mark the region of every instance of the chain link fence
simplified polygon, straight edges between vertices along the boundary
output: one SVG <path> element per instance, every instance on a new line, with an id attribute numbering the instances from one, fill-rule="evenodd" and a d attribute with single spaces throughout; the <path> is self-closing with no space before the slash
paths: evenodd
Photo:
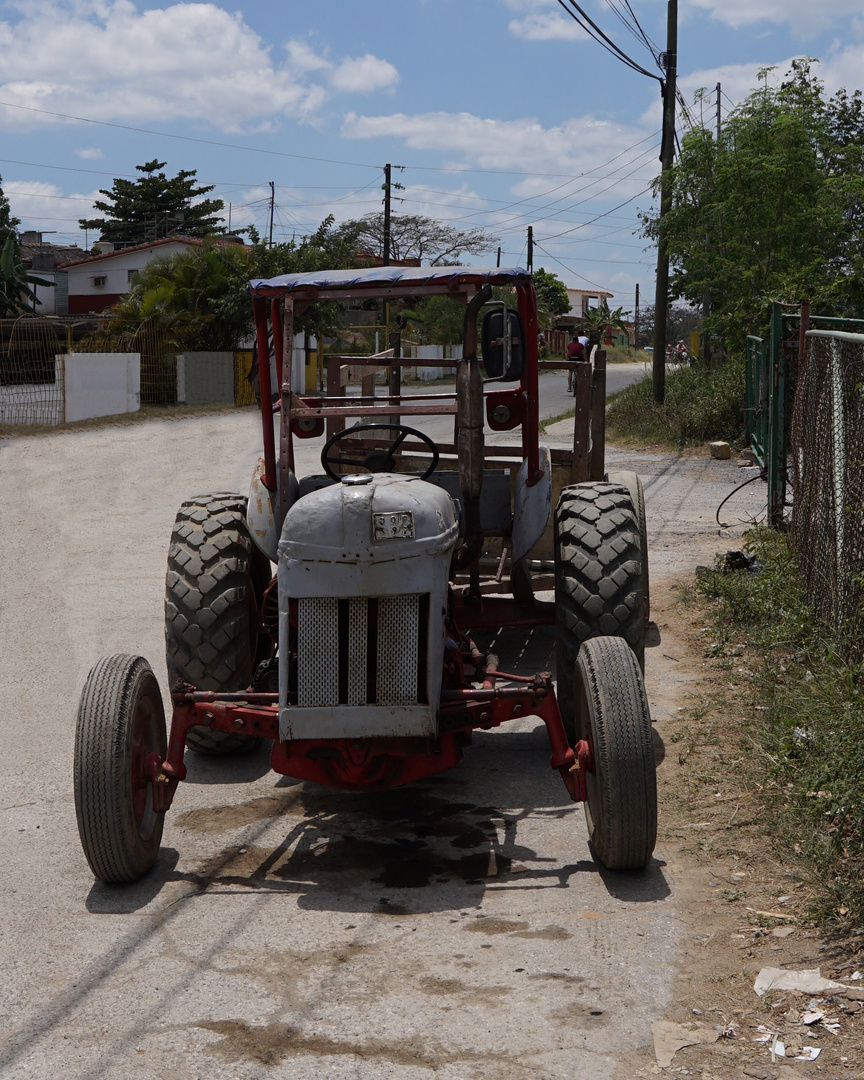
<path id="1" fill-rule="evenodd" d="M 166 330 L 153 322 L 145 322 L 135 329 L 120 334 L 108 332 L 99 319 L 48 318 L 35 315 L 24 315 L 16 319 L 0 320 L 0 426 L 7 428 L 63 424 L 66 420 L 64 378 L 65 366 L 64 357 L 70 354 L 118 354 L 118 364 L 126 354 L 140 354 L 140 401 L 142 406 L 172 406 L 178 403 L 178 348 Z M 254 353 L 250 350 L 236 350 L 233 355 L 233 397 L 235 406 L 255 405 Z"/>
<path id="2" fill-rule="evenodd" d="M 67 326 L 37 317 L 24 317 L 0 320 L 0 425 L 58 424 L 63 418 L 62 365 L 58 365 L 55 358 L 66 350 L 68 342 Z"/>
<path id="3" fill-rule="evenodd" d="M 793 508 L 790 539 L 805 576 L 808 598 L 820 618 L 840 632 L 851 659 L 864 657 L 864 334 L 819 330 L 807 332 L 807 348 L 798 365 L 790 438 L 790 461 L 793 483 Z"/>

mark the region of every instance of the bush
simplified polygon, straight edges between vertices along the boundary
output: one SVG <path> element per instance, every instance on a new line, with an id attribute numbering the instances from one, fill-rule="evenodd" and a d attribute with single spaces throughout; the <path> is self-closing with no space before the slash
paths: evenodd
<path id="1" fill-rule="evenodd" d="M 671 442 L 679 446 L 719 439 L 741 444 L 743 433 L 744 380 L 745 364 L 743 360 L 730 360 L 706 367 L 701 363 L 695 366 L 667 371 L 665 401 L 661 406 L 653 401 L 651 374 L 615 396 L 607 411 L 607 434 L 612 439 L 637 439 L 643 442 Z"/>
<path id="2" fill-rule="evenodd" d="M 697 588 L 711 603 L 710 621 L 715 640 L 711 653 L 727 678 L 738 684 L 741 703 L 754 709 L 741 737 L 746 743 L 749 727 L 761 753 L 753 764 L 761 774 L 759 787 L 770 808 L 773 834 L 785 857 L 800 856 L 802 873 L 817 879 L 810 914 L 825 925 L 864 934 L 864 806 L 864 756 L 861 751 L 864 723 L 864 669 L 844 662 L 840 640 L 816 619 L 804 596 L 803 579 L 782 534 L 762 528 L 749 535 L 747 547 L 761 562 L 761 572 L 725 571 L 721 564 L 697 577 Z"/>

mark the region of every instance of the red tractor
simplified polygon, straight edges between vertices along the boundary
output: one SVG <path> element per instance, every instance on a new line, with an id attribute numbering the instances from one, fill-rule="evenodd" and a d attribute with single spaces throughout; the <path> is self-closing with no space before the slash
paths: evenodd
<path id="1" fill-rule="evenodd" d="M 642 676 L 649 589 L 642 489 L 634 473 L 603 474 L 605 358 L 595 349 L 593 361 L 546 365 L 574 369 L 576 413 L 573 451 L 550 451 L 539 442 L 537 310 L 531 275 L 520 269 L 386 267 L 291 275 L 252 282 L 264 448 L 248 495 L 217 493 L 188 500 L 179 510 L 169 550 L 165 629 L 172 712 L 168 737 L 159 684 L 144 658 L 117 654 L 100 660 L 89 674 L 79 706 L 75 759 L 75 797 L 81 843 L 94 875 L 104 882 L 132 882 L 146 873 L 157 858 L 165 815 L 186 772 L 184 750 L 233 755 L 272 739 L 271 766 L 279 774 L 361 792 L 402 785 L 456 766 L 476 729 L 490 729 L 518 717 L 538 716 L 547 726 L 552 761 L 573 800 L 585 803 L 591 851 L 609 869 L 640 869 L 649 862 L 656 836 L 656 784 L 651 722 Z M 313 302 L 358 300 L 388 302 L 443 295 L 464 307 L 463 347 L 454 392 L 401 392 L 401 336 L 392 334 L 388 352 L 371 357 L 329 357 L 327 396 L 292 391 L 294 320 Z M 473 641 L 485 628 L 556 626 L 557 689 L 550 672 L 509 674 Z M 299 477 L 295 470 L 295 441 L 322 437 L 321 473 Z M 453 442 L 437 441 L 404 420 L 453 416 Z M 519 444 L 487 445 L 485 429 L 518 433 Z M 369 370 L 388 367 L 388 393 L 376 397 Z M 345 394 L 348 369 L 366 373 L 359 396 Z M 555 602 L 534 595 L 554 586 Z"/>

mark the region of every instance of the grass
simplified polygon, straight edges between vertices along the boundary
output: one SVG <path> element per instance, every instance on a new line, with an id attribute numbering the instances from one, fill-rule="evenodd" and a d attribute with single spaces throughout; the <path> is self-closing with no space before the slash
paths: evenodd
<path id="1" fill-rule="evenodd" d="M 700 365 L 667 371 L 665 401 L 661 406 L 653 401 L 651 374 L 615 395 L 607 411 L 607 438 L 622 443 L 632 442 L 670 444 L 681 447 L 711 440 L 724 440 L 740 445 L 743 433 L 744 375 L 744 361 L 730 360 L 707 367 Z"/>
<path id="2" fill-rule="evenodd" d="M 762 562 L 761 572 L 710 570 L 699 575 L 696 588 L 708 602 L 710 627 L 715 643 L 710 652 L 751 722 L 741 734 L 742 743 L 751 738 L 758 754 L 753 764 L 769 814 L 773 838 L 788 859 L 799 861 L 803 873 L 812 879 L 815 891 L 809 915 L 824 927 L 864 936 L 864 788 L 864 665 L 851 665 L 843 661 L 839 639 L 817 622 L 804 596 L 803 582 L 783 534 L 759 529 L 749 535 L 746 546 Z"/>

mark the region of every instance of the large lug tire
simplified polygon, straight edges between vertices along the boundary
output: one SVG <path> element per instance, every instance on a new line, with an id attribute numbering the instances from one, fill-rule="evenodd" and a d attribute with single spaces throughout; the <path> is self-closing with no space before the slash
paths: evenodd
<path id="1" fill-rule="evenodd" d="M 642 579 L 644 602 L 644 620 L 647 628 L 650 618 L 650 589 L 647 527 L 644 492 L 642 483 L 636 472 L 624 470 L 616 470 L 606 474 L 605 479 L 611 483 L 625 486 L 629 491 L 636 515 L 639 532 L 642 560 Z"/>
<path id="2" fill-rule="evenodd" d="M 126 883 L 138 880 L 151 868 L 158 856 L 165 814 L 153 811 L 153 785 L 147 769 L 147 756 L 156 753 L 163 761 L 167 752 L 165 717 L 160 690 L 150 665 L 142 657 L 115 655 L 101 659 L 89 673 L 79 704 L 74 755 L 74 796 L 79 833 L 84 853 L 95 877 L 105 883 Z"/>
<path id="3" fill-rule="evenodd" d="M 270 564 L 251 540 L 246 523 L 246 499 L 231 492 L 196 497 L 183 503 L 177 515 L 169 551 L 165 606 L 166 658 L 170 687 L 180 681 L 194 685 L 196 689 L 229 692 L 245 690 L 250 684 L 257 664 L 272 652 L 268 638 L 259 629 L 259 611 L 262 594 L 270 580 Z M 237 754 L 252 751 L 260 741 L 257 737 L 220 731 L 199 725 L 188 729 L 186 744 L 191 750 L 210 755 Z"/>
<path id="4" fill-rule="evenodd" d="M 592 482 L 565 488 L 562 492 L 555 512 L 555 567 L 557 696 L 565 731 L 572 744 L 585 734 L 578 730 L 575 708 L 575 664 L 582 643 L 592 637 L 615 636 L 623 638 L 632 650 L 641 668 L 644 664 L 644 632 L 641 546 L 637 522 L 628 488 L 608 483 Z"/>
<path id="5" fill-rule="evenodd" d="M 593 759 L 593 770 L 586 774 L 587 798 L 585 809 L 591 849 L 596 858 L 611 870 L 637 870 L 647 866 L 655 846 L 657 825 L 656 771 L 651 720 L 642 674 L 634 655 L 621 638 L 599 637 L 585 642 L 580 651 L 577 663 L 578 701 L 577 706 L 581 724 L 587 731 Z"/>

